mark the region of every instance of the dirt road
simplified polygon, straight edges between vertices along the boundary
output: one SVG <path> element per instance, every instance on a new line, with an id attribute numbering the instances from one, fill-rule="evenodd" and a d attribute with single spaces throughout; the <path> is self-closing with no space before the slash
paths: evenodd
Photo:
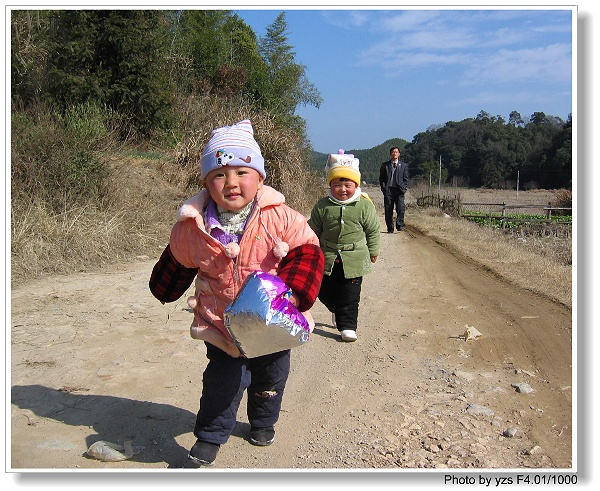
<path id="1" fill-rule="evenodd" d="M 244 399 L 233 435 L 221 449 L 213 469 L 469 469 L 572 469 L 572 400 L 571 311 L 505 283 L 466 259 L 454 256 L 428 238 L 409 228 L 407 232 L 382 235 L 382 253 L 373 273 L 364 278 L 357 343 L 341 343 L 324 307 L 318 301 L 313 311 L 317 326 L 308 345 L 293 349 L 292 367 L 274 445 L 265 448 L 250 445 Z M 140 258 L 138 263 L 118 266 L 99 274 L 79 274 L 36 281 L 12 290 L 11 409 L 10 420 L 11 442 L 10 469 L 189 469 L 185 455 L 195 440 L 192 431 L 199 400 L 202 372 L 206 364 L 204 346 L 188 336 L 191 315 L 183 298 L 179 302 L 163 306 L 151 296 L 146 284 L 156 258 Z M 136 453 L 130 460 L 109 463 L 89 458 L 84 452 L 97 439 L 117 443 L 132 440 Z M 464 340 L 467 324 L 481 333 L 476 339 Z"/>

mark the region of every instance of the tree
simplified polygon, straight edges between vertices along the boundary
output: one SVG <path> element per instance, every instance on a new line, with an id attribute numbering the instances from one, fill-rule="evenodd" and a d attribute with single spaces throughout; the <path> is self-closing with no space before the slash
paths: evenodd
<path id="1" fill-rule="evenodd" d="M 26 106 L 40 99 L 46 87 L 46 81 L 47 39 L 50 16 L 47 11 L 12 10 L 11 15 L 11 97 L 13 102 L 21 106 Z"/>
<path id="2" fill-rule="evenodd" d="M 218 69 L 223 65 L 231 67 L 236 65 L 236 51 L 233 45 L 233 35 L 235 28 L 232 24 L 232 15 L 230 11 L 224 10 L 186 10 L 181 12 L 178 25 L 179 35 L 177 46 L 181 50 L 188 53 L 192 60 L 194 73 L 199 80 L 212 81 Z"/>
<path id="3" fill-rule="evenodd" d="M 548 166 L 546 170 L 548 187 L 566 187 L 565 182 L 570 186 L 572 181 L 572 122 L 569 120 L 560 132 L 556 134 L 551 143 L 548 153 L 549 157 Z"/>
<path id="4" fill-rule="evenodd" d="M 239 96 L 258 107 L 263 107 L 266 96 L 270 91 L 267 65 L 259 52 L 257 36 L 251 28 L 238 16 L 230 11 L 198 10 L 180 11 L 175 15 L 176 23 L 174 23 L 176 33 L 173 51 L 191 63 L 191 72 L 179 82 L 189 84 L 191 92 L 212 93 L 229 98 Z M 194 78 L 191 84 L 189 78 Z"/>
<path id="5" fill-rule="evenodd" d="M 273 23 L 267 27 L 266 36 L 260 39 L 259 44 L 260 53 L 267 66 L 267 79 L 270 90 L 264 93 L 264 98 L 262 102 L 266 108 L 284 117 L 292 117 L 298 105 L 312 105 L 318 108 L 322 101 L 320 94 L 314 85 L 306 79 L 305 67 L 295 62 L 295 54 L 287 41 L 287 24 L 285 18 L 285 12 L 281 12 Z"/>
<path id="6" fill-rule="evenodd" d="M 164 122 L 171 102 L 164 68 L 165 13 L 157 10 L 65 10 L 54 12 L 54 27 L 50 33 L 48 68 L 48 95 L 51 103 L 63 108 L 76 104 L 92 102 L 107 106 L 121 115 L 126 123 L 122 130 L 138 132 L 144 136 L 149 136 L 152 130 L 161 126 Z"/>
<path id="7" fill-rule="evenodd" d="M 524 121 L 520 113 L 516 111 L 512 111 L 509 116 L 509 124 L 518 127 L 523 127 L 524 125 Z"/>

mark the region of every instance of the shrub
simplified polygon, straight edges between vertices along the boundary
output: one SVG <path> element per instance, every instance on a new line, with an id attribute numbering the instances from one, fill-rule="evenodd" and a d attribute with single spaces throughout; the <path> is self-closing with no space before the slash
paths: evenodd
<path id="1" fill-rule="evenodd" d="M 107 165 L 96 155 L 96 148 L 99 142 L 107 137 L 108 132 L 103 124 L 103 117 L 98 109 L 88 105 L 75 107 L 64 116 L 53 113 L 41 104 L 24 112 L 13 113 L 11 123 L 12 144 L 11 151 L 11 191 L 14 198 L 28 200 L 39 199 L 56 212 L 60 212 L 75 202 L 95 202 L 101 198 L 108 172 Z"/>
<path id="2" fill-rule="evenodd" d="M 560 189 L 556 191 L 552 205 L 553 207 L 564 208 L 572 208 L 572 191 L 565 189 Z"/>
<path id="3" fill-rule="evenodd" d="M 108 133 L 106 122 L 112 114 L 111 110 L 107 108 L 101 108 L 98 104 L 88 103 L 74 105 L 69 107 L 62 119 L 65 131 L 71 134 L 74 140 L 80 141 L 85 144 L 87 142 L 91 147 L 95 147 Z"/>

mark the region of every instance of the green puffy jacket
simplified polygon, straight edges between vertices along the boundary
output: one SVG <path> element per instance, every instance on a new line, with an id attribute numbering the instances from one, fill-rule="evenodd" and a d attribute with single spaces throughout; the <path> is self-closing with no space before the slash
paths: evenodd
<path id="1" fill-rule="evenodd" d="M 363 194 L 358 200 L 347 204 L 339 204 L 326 197 L 319 200 L 313 208 L 308 224 L 319 238 L 320 246 L 325 256 L 325 269 L 324 274 L 329 275 L 332 270 L 335 259 L 339 255 L 343 263 L 344 275 L 347 279 L 362 276 L 372 271 L 371 256 L 378 256 L 380 249 L 380 226 L 375 206 L 370 199 Z"/>

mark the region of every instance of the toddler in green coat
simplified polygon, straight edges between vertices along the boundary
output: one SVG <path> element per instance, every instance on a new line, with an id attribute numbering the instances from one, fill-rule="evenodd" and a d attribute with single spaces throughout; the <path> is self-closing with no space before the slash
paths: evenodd
<path id="1" fill-rule="evenodd" d="M 340 149 L 337 154 L 329 154 L 326 167 L 329 190 L 328 196 L 321 199 L 313 207 L 308 224 L 319 238 L 319 242 L 325 258 L 325 270 L 318 298 L 333 315 L 333 323 L 340 333 L 342 341 L 351 342 L 357 339 L 358 310 L 363 276 L 372 271 L 372 264 L 376 262 L 380 248 L 380 226 L 375 207 L 369 197 L 360 190 L 361 179 L 358 159 L 351 154 L 346 154 Z"/>

